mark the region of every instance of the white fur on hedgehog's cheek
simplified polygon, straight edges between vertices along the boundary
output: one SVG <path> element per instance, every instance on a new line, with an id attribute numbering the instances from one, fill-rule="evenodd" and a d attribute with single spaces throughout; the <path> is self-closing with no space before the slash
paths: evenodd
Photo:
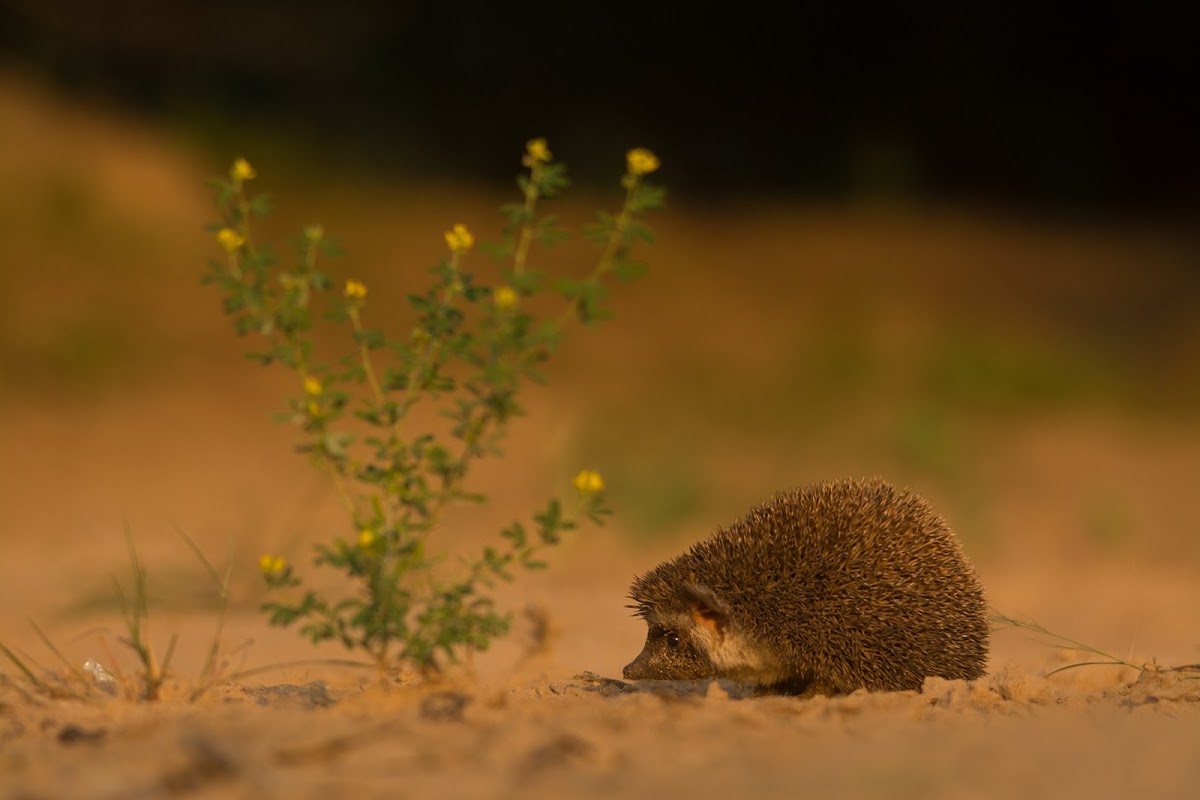
<path id="1" fill-rule="evenodd" d="M 725 644 L 726 637 L 717 629 L 704 625 L 698 624 L 688 615 L 681 623 L 678 629 L 684 633 L 686 639 L 690 641 L 695 650 L 707 657 L 714 667 L 721 670 L 721 666 L 715 656 L 721 652 Z"/>
<path id="2" fill-rule="evenodd" d="M 662 631 L 676 631 L 708 662 L 717 674 L 735 680 L 746 680 L 756 683 L 768 684 L 786 679 L 790 674 L 781 662 L 771 654 L 769 648 L 752 642 L 741 632 L 735 629 L 698 624 L 691 613 L 660 613 L 657 618 Z"/>
<path id="3" fill-rule="evenodd" d="M 763 685 L 777 683 L 791 677 L 791 671 L 766 647 L 756 644 L 739 631 L 727 631 L 722 637 L 705 630 L 707 641 L 699 646 L 707 650 L 707 654 L 715 669 L 724 676 L 737 680 L 744 680 Z"/>

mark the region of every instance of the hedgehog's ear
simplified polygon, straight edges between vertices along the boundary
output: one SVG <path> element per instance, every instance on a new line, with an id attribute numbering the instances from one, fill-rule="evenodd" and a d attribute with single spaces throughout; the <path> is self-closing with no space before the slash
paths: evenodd
<path id="1" fill-rule="evenodd" d="M 689 583 L 682 586 L 681 594 L 688 606 L 693 622 L 718 635 L 723 634 L 728 620 L 728 607 L 716 594 L 710 587 L 702 584 Z"/>

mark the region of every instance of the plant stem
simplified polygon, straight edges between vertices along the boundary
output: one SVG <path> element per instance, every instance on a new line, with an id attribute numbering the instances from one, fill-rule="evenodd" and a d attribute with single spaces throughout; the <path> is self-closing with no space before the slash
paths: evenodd
<path id="1" fill-rule="evenodd" d="M 381 408 L 385 402 L 385 397 L 377 378 L 370 358 L 369 349 L 363 338 L 364 331 L 358 307 L 350 306 L 349 312 L 354 332 L 359 345 L 359 355 L 368 383 L 376 402 Z"/>
<path id="2" fill-rule="evenodd" d="M 612 228 L 602 253 L 588 279 L 594 281 L 612 269 L 612 263 L 624 237 L 625 232 L 631 220 L 632 214 L 631 209 L 634 192 L 637 186 L 636 181 L 629 185 L 622 208 L 613 221 Z M 578 316 L 579 307 L 577 300 L 569 303 L 555 322 L 554 330 L 559 331 L 574 317 Z M 523 353 L 522 357 L 527 357 L 529 353 Z"/>
<path id="3" fill-rule="evenodd" d="M 535 162 L 531 169 L 530 175 L 524 191 L 523 221 L 513 261 L 513 275 L 522 275 L 525 269 L 528 253 L 534 238 L 533 224 L 534 212 L 539 195 L 538 186 L 540 182 L 542 167 L 540 163 Z"/>

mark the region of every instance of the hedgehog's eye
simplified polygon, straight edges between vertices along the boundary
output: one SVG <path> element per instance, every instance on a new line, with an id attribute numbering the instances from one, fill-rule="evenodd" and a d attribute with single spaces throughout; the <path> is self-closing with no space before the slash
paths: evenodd
<path id="1" fill-rule="evenodd" d="M 676 648 L 680 643 L 680 637 L 678 633 L 672 631 L 665 633 L 665 640 L 668 647 L 672 649 Z"/>

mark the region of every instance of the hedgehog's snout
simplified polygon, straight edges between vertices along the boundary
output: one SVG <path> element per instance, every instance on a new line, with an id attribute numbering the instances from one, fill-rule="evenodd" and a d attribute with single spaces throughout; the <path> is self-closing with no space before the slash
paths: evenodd
<path id="1" fill-rule="evenodd" d="M 661 654 L 663 643 L 656 640 L 663 638 L 655 635 L 655 627 L 650 627 L 645 645 L 635 659 L 624 667 L 622 673 L 624 678 L 628 680 L 659 679 L 670 677 L 664 673 Z"/>
<path id="2" fill-rule="evenodd" d="M 639 680 L 649 677 L 646 673 L 646 650 L 643 650 L 635 659 L 624 667 L 622 671 L 623 677 L 628 680 Z"/>

